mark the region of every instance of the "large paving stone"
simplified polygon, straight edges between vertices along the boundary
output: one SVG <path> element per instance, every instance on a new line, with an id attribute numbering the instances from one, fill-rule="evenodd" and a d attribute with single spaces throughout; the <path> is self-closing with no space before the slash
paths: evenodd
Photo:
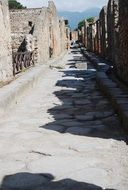
<path id="1" fill-rule="evenodd" d="M 86 127 L 71 127 L 69 128 L 64 132 L 73 134 L 78 135 L 88 135 L 91 131 L 92 133 L 92 128 Z"/>
<path id="2" fill-rule="evenodd" d="M 65 130 L 64 126 L 57 124 L 53 122 L 53 123 L 45 125 L 46 126 L 41 126 L 41 128 L 52 131 L 54 131 L 58 132 L 63 133 Z"/>
<path id="3" fill-rule="evenodd" d="M 95 74 L 90 74 L 93 73 L 89 64 L 90 69 L 86 72 L 75 69 L 70 70 L 67 64 L 63 71 L 53 70 L 48 71 L 46 76 L 42 75 L 40 82 L 35 88 L 30 90 L 15 106 L 10 109 L 10 112 L 1 119 L 1 123 L 7 121 L 7 124 L 4 131 L 4 124 L 0 129 L 0 178 L 6 186 L 6 187 L 2 185 L 2 190 L 85 190 L 89 190 L 106 189 L 104 188 L 112 189 L 127 190 L 128 181 L 127 168 L 128 168 L 127 155 L 127 147 L 125 142 L 123 142 L 125 136 L 115 133 L 121 125 L 115 119 L 115 115 L 102 119 L 101 117 L 91 121 L 81 120 L 81 122 L 74 118 L 76 114 L 79 118 L 89 112 L 93 115 L 93 113 L 99 112 L 107 114 L 112 111 L 111 106 L 103 102 L 105 100 L 99 90 L 95 85 Z M 24 175 L 17 178 L 17 174 L 21 174 L 21 172 L 27 172 L 28 176 Z M 64 79 L 68 79 L 60 84 L 60 86 L 56 86 L 57 81 L 61 81 Z M 79 100 L 83 103 L 74 105 L 74 99 Z M 88 104 L 83 104 L 84 99 L 92 102 Z M 11 180 L 5 177 L 12 174 Z M 67 59 L 73 59 L 72 53 Z M 70 63 L 65 58 L 64 63 Z M 102 102 L 98 107 L 97 104 L 101 101 Z M 115 90 L 112 87 L 111 92 Z M 74 94 L 78 96 L 73 98 Z M 64 88 L 65 82 L 67 87 Z M 21 131 L 16 129 L 20 129 L 24 131 Z"/>
<path id="4" fill-rule="evenodd" d="M 98 112 L 94 112 L 94 115 L 95 119 L 102 119 L 104 117 L 104 113 L 100 111 L 96 111 Z"/>
<path id="5" fill-rule="evenodd" d="M 74 118 L 70 115 L 65 113 L 61 113 L 59 114 L 54 114 L 54 118 L 57 120 L 66 119 L 70 119 Z"/>
<path id="6" fill-rule="evenodd" d="M 76 93 L 71 97 L 74 98 L 85 98 L 86 96 L 86 94 L 82 93 Z"/>
<path id="7" fill-rule="evenodd" d="M 99 162 L 99 160 L 97 159 L 93 159 L 95 158 L 90 156 L 92 155 L 86 156 L 87 155 L 80 157 L 82 156 L 77 155 L 77 152 L 75 151 L 76 154 L 71 156 L 67 154 L 68 155 L 63 156 L 59 155 L 60 156 L 44 157 L 39 159 L 28 163 L 29 172 L 30 170 L 32 174 L 33 173 L 49 173 L 56 177 L 57 179 L 61 178 L 62 179 L 73 177 L 72 179 L 75 179 L 76 173 L 85 168 L 87 168 L 87 164 L 90 167 L 95 167 Z M 79 181 L 82 176 L 80 175 L 78 175 L 79 179 Z M 83 179 L 81 180 L 86 181 L 86 179 L 83 180 Z M 77 143 L 79 142 L 77 141 L 76 141 Z M 72 151 L 71 149 L 70 151 Z M 82 177 L 84 178 L 84 176 Z"/>
<path id="8" fill-rule="evenodd" d="M 84 124 L 83 123 L 78 121 L 74 119 L 75 120 L 61 120 L 60 119 L 59 124 L 66 127 L 72 127 L 79 126 L 83 126 Z M 57 122 L 58 122 L 58 121 L 57 120 Z"/>
<path id="9" fill-rule="evenodd" d="M 47 176 L 39 174 L 22 173 L 16 173 L 18 174 L 8 176 L 4 178 L 1 187 L 2 185 L 2 190 L 34 190 L 41 186 L 49 181 L 52 176 L 49 175 Z"/>
<path id="10" fill-rule="evenodd" d="M 113 115 L 114 115 L 114 111 L 104 111 L 103 115 L 105 116 L 103 117 L 109 117 Z"/>
<path id="11" fill-rule="evenodd" d="M 86 99 L 83 100 L 83 99 L 79 100 L 76 100 L 74 101 L 76 105 L 86 105 L 87 103 L 87 105 L 92 103 L 90 100 Z"/>
<path id="12" fill-rule="evenodd" d="M 73 107 L 72 105 L 64 105 L 66 104 L 54 107 L 54 110 L 59 111 L 66 110 L 64 109 L 69 109 Z"/>
<path id="13" fill-rule="evenodd" d="M 3 176 L 8 175 L 11 173 L 14 173 L 24 168 L 25 167 L 25 163 L 21 161 L 11 160 L 7 160 L 7 157 L 6 160 L 0 160 L 0 176 L 3 175 Z"/>
<path id="14" fill-rule="evenodd" d="M 82 190 L 102 190 L 102 188 L 96 185 L 89 183 L 84 182 L 76 181 L 72 179 L 62 179 L 64 180 L 55 181 L 54 183 L 54 181 L 50 183 L 44 187 L 39 188 L 38 190 L 79 190 L 77 189 Z"/>
<path id="15" fill-rule="evenodd" d="M 94 115 L 93 112 L 89 112 L 84 115 L 76 115 L 75 118 L 80 121 L 92 121 L 94 119 Z"/>
<path id="16" fill-rule="evenodd" d="M 77 69 L 87 70 L 87 62 L 84 62 L 80 63 L 76 63 L 75 65 Z"/>

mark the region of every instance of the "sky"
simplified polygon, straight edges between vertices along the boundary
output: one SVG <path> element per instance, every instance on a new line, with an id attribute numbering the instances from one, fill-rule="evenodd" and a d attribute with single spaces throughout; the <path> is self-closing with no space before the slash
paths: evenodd
<path id="1" fill-rule="evenodd" d="M 90 8 L 98 7 L 101 8 L 105 5 L 107 4 L 108 0 L 53 0 L 59 12 L 60 11 L 76 11 L 80 12 L 86 10 Z M 25 6 L 27 6 L 29 8 L 36 8 L 46 6 L 48 5 L 48 0 L 17 0 L 20 2 Z"/>

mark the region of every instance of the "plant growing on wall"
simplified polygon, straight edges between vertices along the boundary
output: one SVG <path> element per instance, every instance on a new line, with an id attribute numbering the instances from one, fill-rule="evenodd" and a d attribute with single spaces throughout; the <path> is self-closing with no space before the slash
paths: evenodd
<path id="1" fill-rule="evenodd" d="M 9 5 L 9 9 L 25 9 L 27 7 L 24 7 L 21 3 L 16 0 L 8 0 Z"/>

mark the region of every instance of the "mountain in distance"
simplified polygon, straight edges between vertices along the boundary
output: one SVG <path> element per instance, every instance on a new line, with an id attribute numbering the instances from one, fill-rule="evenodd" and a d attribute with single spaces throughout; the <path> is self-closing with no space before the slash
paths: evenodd
<path id="1" fill-rule="evenodd" d="M 59 12 L 59 16 L 63 17 L 65 19 L 69 20 L 69 24 L 72 30 L 73 29 L 74 29 L 78 27 L 78 23 L 83 20 L 87 18 L 92 17 L 98 16 L 101 9 L 99 8 L 91 8 L 89 9 L 88 9 L 82 12 L 77 12 L 65 11 L 61 11 Z"/>

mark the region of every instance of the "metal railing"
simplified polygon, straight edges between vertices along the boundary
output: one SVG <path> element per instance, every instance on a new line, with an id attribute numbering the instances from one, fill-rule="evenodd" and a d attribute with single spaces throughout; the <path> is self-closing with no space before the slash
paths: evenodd
<path id="1" fill-rule="evenodd" d="M 13 53 L 13 74 L 14 76 L 19 73 L 23 71 L 23 70 L 32 66 L 34 66 L 34 51 L 30 52 L 19 52 Z"/>

